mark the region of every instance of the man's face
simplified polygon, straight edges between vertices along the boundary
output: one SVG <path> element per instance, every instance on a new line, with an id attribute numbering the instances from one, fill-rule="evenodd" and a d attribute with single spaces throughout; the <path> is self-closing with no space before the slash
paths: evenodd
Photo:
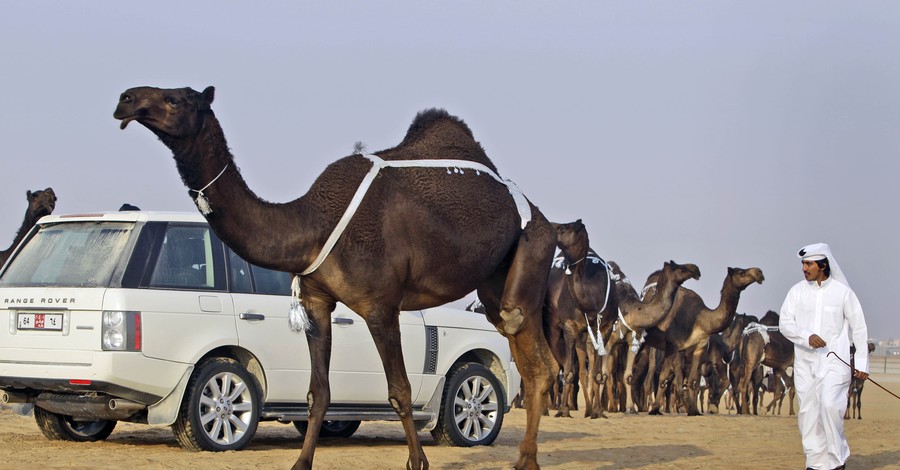
<path id="1" fill-rule="evenodd" d="M 815 261 L 802 261 L 802 269 L 806 280 L 811 282 L 812 281 L 824 281 L 826 278 L 824 271 L 824 269 L 820 268 Z"/>

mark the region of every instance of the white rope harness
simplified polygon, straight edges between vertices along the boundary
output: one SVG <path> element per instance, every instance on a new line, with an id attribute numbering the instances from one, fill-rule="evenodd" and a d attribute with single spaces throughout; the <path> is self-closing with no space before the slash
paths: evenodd
<path id="1" fill-rule="evenodd" d="M 750 322 L 745 328 L 742 333 L 743 337 L 753 333 L 759 333 L 762 337 L 765 344 L 768 344 L 770 340 L 768 333 L 771 332 L 775 332 L 779 331 L 779 326 L 768 326 L 754 322 Z"/>
<path id="2" fill-rule="evenodd" d="M 640 297 L 643 302 L 644 298 L 649 291 L 657 286 L 657 285 L 656 281 L 652 283 L 648 284 L 642 289 L 641 295 Z"/>
<path id="3" fill-rule="evenodd" d="M 226 164 L 219 174 L 205 186 L 199 190 L 189 189 L 189 191 L 196 192 L 195 203 L 202 215 L 209 215 L 212 211 L 208 200 L 205 196 L 203 192 L 207 189 L 218 179 L 222 176 L 230 164 Z"/>
<path id="4" fill-rule="evenodd" d="M 647 334 L 646 330 L 642 329 L 639 337 L 638 332 L 629 325 L 624 318 L 621 309 L 618 309 L 618 319 L 613 326 L 613 333 L 618 329 L 620 335 L 620 339 L 625 339 L 625 332 L 620 328 L 617 327 L 620 322 L 625 328 L 631 332 L 631 351 L 636 354 L 641 346 L 645 341 Z"/>
<path id="5" fill-rule="evenodd" d="M 446 168 L 448 174 L 465 174 L 464 169 L 475 170 L 476 176 L 485 173 L 506 186 L 514 201 L 521 220 L 522 230 L 531 219 L 531 209 L 527 199 L 519 188 L 510 180 L 503 179 L 487 166 L 477 162 L 462 160 L 445 159 L 423 160 L 384 160 L 373 154 L 360 155 L 372 161 L 372 167 L 360 183 L 351 201 L 321 250 L 311 265 L 301 273 L 295 274 L 292 286 L 293 299 L 289 315 L 289 323 L 292 331 L 299 332 L 309 327 L 310 323 L 307 315 L 301 303 L 300 276 L 309 275 L 319 268 L 330 253 L 353 217 L 372 183 L 382 168 L 392 167 L 397 168 Z"/>

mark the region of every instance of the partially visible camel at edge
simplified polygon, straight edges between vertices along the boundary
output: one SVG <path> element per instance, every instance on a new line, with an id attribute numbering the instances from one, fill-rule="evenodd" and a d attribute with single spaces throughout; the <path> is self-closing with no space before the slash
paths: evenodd
<path id="1" fill-rule="evenodd" d="M 221 127 L 212 110 L 214 87 L 198 92 L 189 88 L 167 89 L 140 86 L 121 93 L 114 115 L 122 129 L 135 120 L 153 132 L 171 150 L 183 183 L 216 234 L 246 261 L 271 269 L 298 274 L 301 304 L 312 326 L 306 330 L 313 370 L 307 399 L 309 410 L 308 430 L 295 469 L 311 469 L 320 429 L 330 402 L 329 368 L 332 338 L 330 314 L 340 301 L 365 319 L 382 360 L 388 384 L 388 400 L 402 422 L 409 450 L 407 469 L 429 468 L 412 416 L 410 388 L 400 346 L 399 311 L 434 307 L 463 297 L 474 290 L 485 307 L 486 316 L 509 341 L 515 361 L 525 380 L 527 421 L 516 469 L 537 469 L 537 437 L 544 395 L 558 369 L 543 334 L 542 311 L 547 275 L 556 242 L 554 229 L 535 205 L 522 200 L 522 216 L 507 184 L 492 178 L 498 171 L 464 122 L 439 108 L 419 112 L 399 146 L 368 155 L 355 154 L 337 160 L 325 169 L 305 195 L 285 204 L 262 201 L 248 186 L 233 159 Z M 377 164 L 380 170 L 336 244 L 318 268 L 306 274 L 353 199 L 358 184 Z M 445 160 L 465 161 L 460 171 L 448 173 L 448 166 L 400 168 L 385 165 L 398 160 Z M 472 170 L 468 162 L 480 163 L 482 171 Z"/>
<path id="2" fill-rule="evenodd" d="M 29 231 L 37 222 L 41 217 L 51 214 L 55 207 L 57 198 L 52 188 L 49 187 L 43 190 L 27 191 L 26 198 L 28 205 L 26 209 L 24 218 L 11 244 L 6 250 L 0 251 L 0 268 L 4 265 L 11 255 L 13 251 L 25 237 Z"/>
<path id="3" fill-rule="evenodd" d="M 865 382 L 865 380 L 861 380 L 851 376 L 851 381 L 848 393 L 848 404 L 845 413 L 844 419 L 851 419 L 851 409 L 852 411 L 852 417 L 856 419 L 862 419 L 861 412 L 861 396 Z M 851 366 L 851 370 L 855 370 L 855 346 L 851 345 L 851 357 L 850 362 Z M 875 344 L 870 342 L 869 341 L 867 348 L 870 355 L 875 349 Z"/>
<path id="4" fill-rule="evenodd" d="M 655 327 L 648 329 L 647 343 L 666 352 L 661 371 L 667 368 L 665 362 L 674 360 L 677 352 L 692 352 L 691 357 L 685 357 L 685 362 L 690 362 L 686 385 L 682 393 L 688 415 L 694 416 L 700 414 L 697 405 L 697 398 L 699 394 L 700 357 L 706 349 L 709 337 L 724 330 L 732 323 L 742 290 L 754 283 L 762 283 L 764 279 L 763 271 L 755 267 L 745 269 L 729 267 L 721 291 L 719 305 L 713 309 L 706 306 L 700 296 L 693 291 L 682 286 L 678 290 L 671 314 Z M 660 414 L 660 407 L 663 394 L 657 393 L 656 401 L 649 414 Z M 675 367 L 675 388 L 680 389 L 683 382 L 680 368 Z M 646 281 L 645 287 L 657 283 L 658 273 L 653 273 Z M 664 384 L 660 379 L 660 388 Z"/>
<path id="5" fill-rule="evenodd" d="M 759 365 L 766 366 L 778 371 L 783 372 L 793 366 L 794 356 L 794 345 L 778 331 L 779 314 L 770 310 L 755 325 L 751 324 L 742 334 L 742 344 L 740 349 L 741 359 L 741 373 L 739 385 L 739 391 L 741 395 L 739 414 L 750 414 L 750 395 L 754 386 L 752 382 L 752 375 Z M 758 410 L 754 401 L 753 414 L 758 414 Z M 791 402 L 790 412 L 793 416 L 793 403 Z M 766 331 L 767 327 L 771 331 Z"/>
<path id="6" fill-rule="evenodd" d="M 636 412 L 632 394 L 634 361 L 646 329 L 656 325 L 667 316 L 673 304 L 677 290 L 687 280 L 700 278 L 700 269 L 694 264 L 678 264 L 673 261 L 665 262 L 658 278 L 658 287 L 653 297 L 641 299 L 629 279 L 616 262 L 610 260 L 609 265 L 619 305 L 619 316 L 605 341 L 610 352 L 618 343 L 624 343 L 627 348 L 627 356 L 624 367 L 623 382 L 626 397 L 625 412 Z M 606 355 L 603 361 L 603 377 L 612 377 L 612 366 L 611 355 Z"/>
<path id="7" fill-rule="evenodd" d="M 590 248 L 587 230 L 580 219 L 571 223 L 553 224 L 557 231 L 557 243 L 563 259 L 550 271 L 545 304 L 550 347 L 563 370 L 564 385 L 557 416 L 571 417 L 569 409 L 570 397 L 574 399 L 574 380 L 580 380 L 582 392 L 585 396 L 585 417 L 594 418 L 603 416 L 600 400 L 600 358 L 589 336 L 602 337 L 602 332 L 597 332 L 612 325 L 618 305 L 606 263 Z"/>

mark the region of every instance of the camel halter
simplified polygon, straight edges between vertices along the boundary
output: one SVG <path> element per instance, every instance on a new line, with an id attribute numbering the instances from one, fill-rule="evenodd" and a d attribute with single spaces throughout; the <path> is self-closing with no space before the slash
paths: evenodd
<path id="1" fill-rule="evenodd" d="M 289 315 L 289 323 L 292 330 L 298 333 L 309 327 L 310 322 L 301 303 L 300 277 L 313 273 L 325 260 L 350 222 L 375 178 L 383 168 L 391 167 L 400 168 L 446 168 L 447 174 L 465 174 L 464 169 L 475 170 L 476 175 L 486 174 L 506 186 L 514 201 L 521 220 L 521 226 L 523 230 L 531 219 L 531 210 L 529 202 L 520 189 L 511 180 L 503 179 L 487 166 L 477 162 L 462 160 L 445 159 L 425 160 L 384 160 L 374 154 L 357 154 L 372 161 L 372 167 L 363 179 L 345 211 L 316 258 L 308 268 L 299 274 L 295 274 L 292 284 L 293 299 Z"/>
<path id="2" fill-rule="evenodd" d="M 211 213 L 212 211 L 208 200 L 205 196 L 203 192 L 207 189 L 218 179 L 223 175 L 227 168 L 228 168 L 229 164 L 227 164 L 219 174 L 205 186 L 199 190 L 189 189 L 189 191 L 198 193 L 195 198 L 195 202 L 201 214 L 205 216 Z"/>

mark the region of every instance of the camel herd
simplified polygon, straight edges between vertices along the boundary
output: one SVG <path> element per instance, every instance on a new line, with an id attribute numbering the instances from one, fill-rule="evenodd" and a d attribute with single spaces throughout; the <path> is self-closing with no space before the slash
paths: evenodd
<path id="1" fill-rule="evenodd" d="M 761 318 L 736 312 L 740 293 L 751 284 L 764 282 L 764 275 L 759 268 L 728 268 L 717 307 L 707 307 L 697 293 L 682 285 L 687 281 L 700 278 L 700 270 L 696 265 L 665 262 L 662 268 L 650 274 L 639 292 L 616 262 L 602 260 L 590 246 L 586 227 L 579 221 L 554 225 L 557 229 L 559 254 L 551 267 L 544 315 L 548 338 L 562 372 L 547 402 L 558 409 L 556 417 L 571 417 L 570 411 L 578 402 L 573 391 L 579 384 L 584 396 L 584 417 L 597 418 L 607 412 L 647 413 L 683 412 L 689 415 L 700 415 L 707 404 L 709 414 L 719 413 L 720 403 L 729 412 L 758 415 L 764 392 L 773 394 L 763 413 L 781 414 L 784 399 L 788 396 L 790 416 L 795 414 L 792 372 L 794 347 L 778 330 L 779 314 L 770 310 Z M 848 391 L 847 417 L 861 418 L 861 393 L 864 382 L 854 379 Z"/>

